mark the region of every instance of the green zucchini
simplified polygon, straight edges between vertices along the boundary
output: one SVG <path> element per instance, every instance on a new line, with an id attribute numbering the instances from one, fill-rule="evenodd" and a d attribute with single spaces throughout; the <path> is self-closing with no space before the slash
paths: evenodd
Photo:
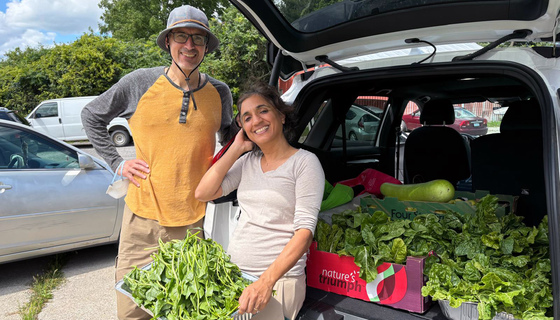
<path id="1" fill-rule="evenodd" d="M 393 197 L 403 201 L 419 201 L 442 202 L 448 202 L 454 198 L 455 190 L 453 185 L 449 181 L 442 179 L 438 179 L 423 183 L 401 185 L 385 182 L 380 187 L 380 192 L 386 197 Z"/>

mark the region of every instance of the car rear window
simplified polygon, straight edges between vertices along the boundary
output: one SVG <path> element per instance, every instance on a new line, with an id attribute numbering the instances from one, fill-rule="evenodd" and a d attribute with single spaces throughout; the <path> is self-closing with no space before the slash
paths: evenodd
<path id="1" fill-rule="evenodd" d="M 274 3 L 279 11 L 288 22 L 297 30 L 303 32 L 313 32 L 323 30 L 333 26 L 360 19 L 368 16 L 372 16 L 401 11 L 414 8 L 441 5 L 449 6 L 450 4 L 457 3 L 463 5 L 470 2 L 472 3 L 479 2 L 474 0 L 409 0 L 403 1 L 381 0 L 363 0 L 359 1 L 337 0 L 307 0 L 279 1 L 275 0 Z M 503 1 L 497 0 L 486 0 L 484 5 L 503 3 Z"/>

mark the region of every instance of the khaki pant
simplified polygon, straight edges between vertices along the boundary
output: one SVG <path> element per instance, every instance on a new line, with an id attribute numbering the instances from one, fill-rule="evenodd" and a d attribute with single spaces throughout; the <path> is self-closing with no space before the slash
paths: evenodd
<path id="1" fill-rule="evenodd" d="M 274 287 L 275 293 L 264 309 L 250 318 L 252 320 L 294 320 L 302 306 L 305 299 L 306 289 L 306 275 L 302 275 L 297 277 L 284 277 L 277 281 Z"/>
<path id="2" fill-rule="evenodd" d="M 175 239 L 184 239 L 188 230 L 196 228 L 202 228 L 203 224 L 203 219 L 191 225 L 180 227 L 166 227 L 159 225 L 157 221 L 143 218 L 136 215 L 125 205 L 121 230 L 118 254 L 116 262 L 115 282 L 122 280 L 123 276 L 133 269 L 134 266 L 143 267 L 152 261 L 150 256 L 158 245 L 158 238 L 165 242 Z M 152 318 L 149 314 L 144 311 L 130 298 L 117 291 L 117 315 L 119 320 L 148 320 Z M 202 238 L 204 236 L 202 230 L 194 230 L 193 232 L 199 231 L 198 235 Z M 154 249 L 144 250 L 147 248 L 152 248 Z"/>

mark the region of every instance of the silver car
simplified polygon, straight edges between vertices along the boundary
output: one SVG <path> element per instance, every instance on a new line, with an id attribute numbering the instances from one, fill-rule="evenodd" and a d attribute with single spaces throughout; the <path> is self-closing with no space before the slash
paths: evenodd
<path id="1" fill-rule="evenodd" d="M 29 127 L 10 121 L 0 120 L 0 263 L 8 262 L 92 246 L 116 242 L 119 236 L 124 204 L 123 199 L 114 199 L 105 193 L 113 177 L 113 173 L 107 164 L 68 144 L 40 133 Z"/>
<path id="2" fill-rule="evenodd" d="M 345 123 L 346 129 L 346 139 L 356 141 L 356 140 L 371 141 L 374 139 L 380 124 L 380 117 L 382 110 L 380 114 L 377 108 L 369 106 L 365 106 L 353 104 L 346 114 L 346 119 Z"/>
<path id="3" fill-rule="evenodd" d="M 345 130 L 346 134 L 344 138 L 351 141 L 362 141 L 367 142 L 372 145 L 377 133 L 381 119 L 382 113 L 383 111 L 375 107 L 352 104 L 346 113 L 345 118 Z M 342 125 L 337 128 L 336 135 L 337 141 L 343 139 L 342 132 L 343 128 Z"/>

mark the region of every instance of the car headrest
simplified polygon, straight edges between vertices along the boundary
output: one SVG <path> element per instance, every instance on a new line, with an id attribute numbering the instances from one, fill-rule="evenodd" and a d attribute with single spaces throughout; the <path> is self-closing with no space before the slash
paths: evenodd
<path id="1" fill-rule="evenodd" d="M 539 104 L 533 100 L 515 101 L 509 105 L 507 110 L 503 117 L 500 127 L 500 132 L 502 133 L 515 132 L 540 131 L 542 128 L 541 110 Z"/>
<path id="2" fill-rule="evenodd" d="M 448 100 L 431 100 L 424 104 L 422 111 L 420 115 L 420 123 L 424 125 L 444 125 L 442 124 L 450 125 L 454 123 L 455 119 L 454 108 L 452 103 Z"/>

